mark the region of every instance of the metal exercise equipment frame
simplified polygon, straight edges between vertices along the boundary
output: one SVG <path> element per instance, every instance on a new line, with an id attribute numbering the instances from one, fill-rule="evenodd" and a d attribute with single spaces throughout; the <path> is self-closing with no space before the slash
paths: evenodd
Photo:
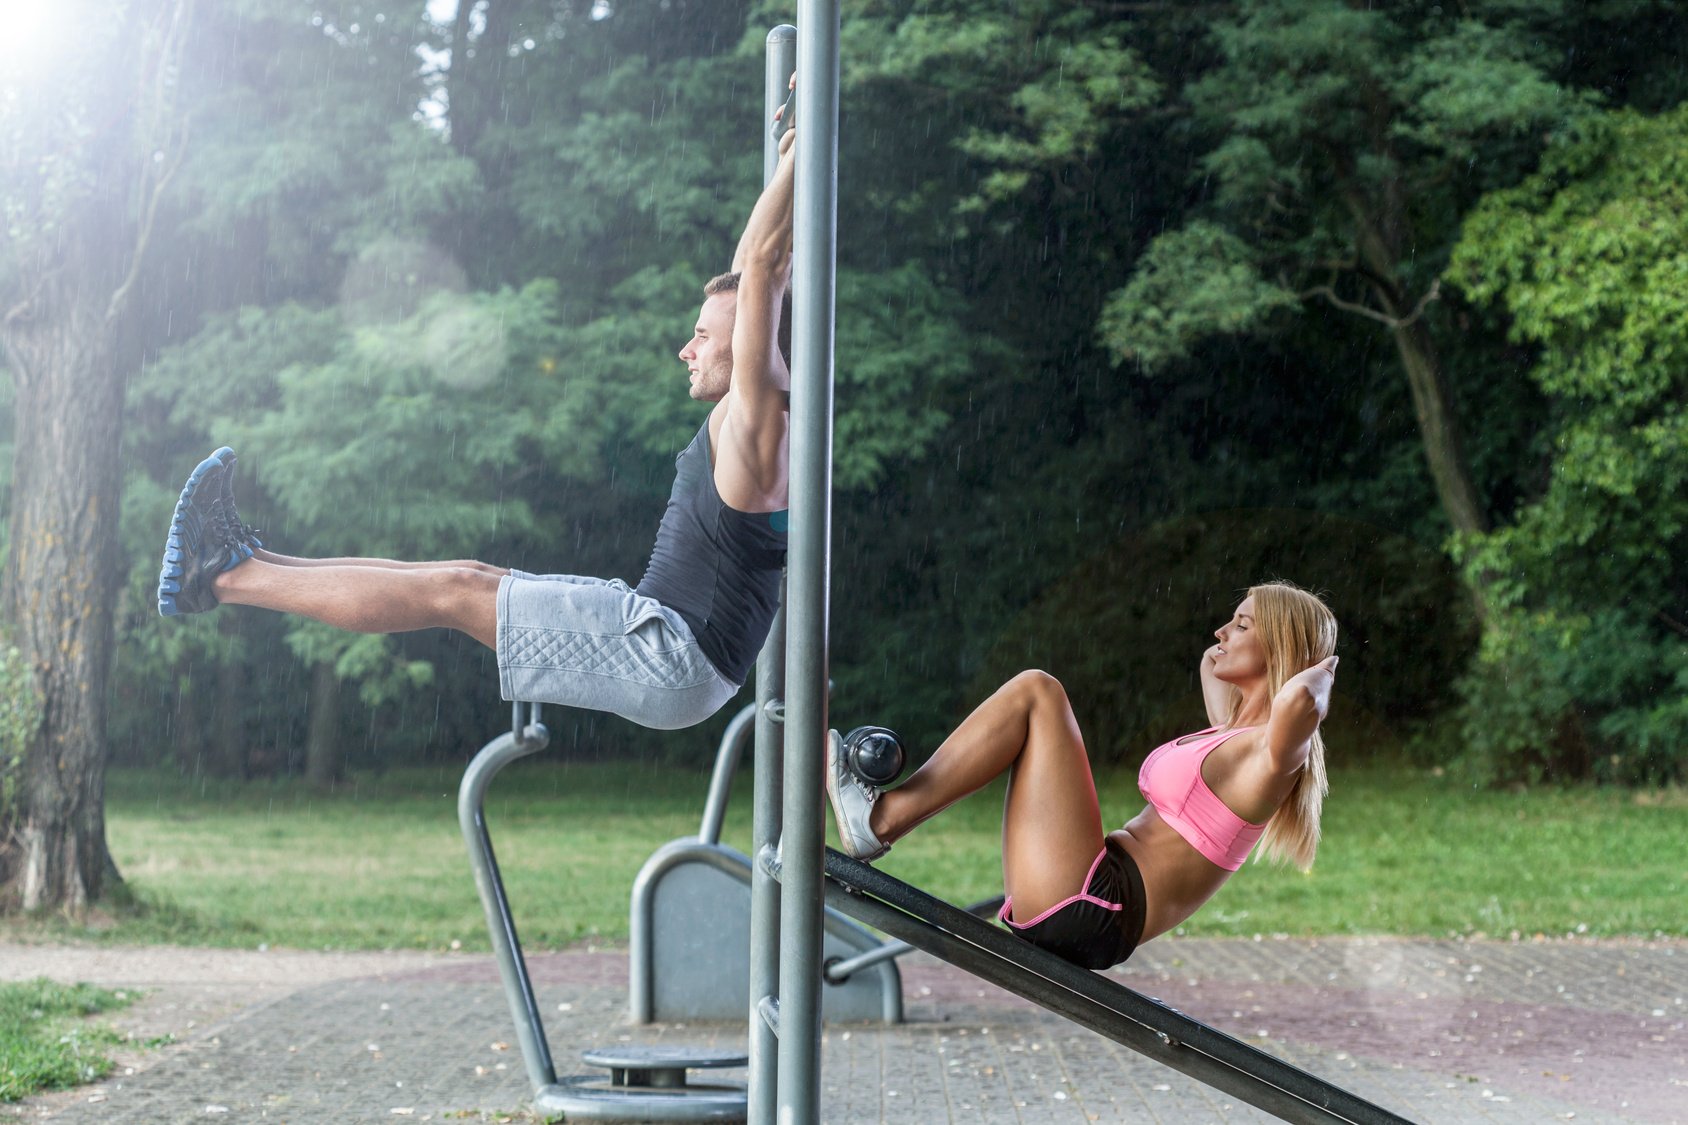
<path id="1" fill-rule="evenodd" d="M 667 840 L 645 861 L 633 883 L 629 924 L 629 1017 L 636 1025 L 661 1021 L 744 1020 L 750 961 L 750 890 L 758 869 L 749 856 L 720 841 L 734 777 L 760 709 L 753 703 L 742 707 L 722 735 L 697 835 Z M 890 943 L 833 909 L 825 912 L 826 934 L 823 1015 L 830 1020 L 900 1023 L 903 1017 L 902 983 L 894 958 L 910 949 L 904 942 Z"/>
<path id="2" fill-rule="evenodd" d="M 786 610 L 783 784 L 778 844 L 759 843 L 758 859 L 778 853 L 782 861 L 777 922 L 765 915 L 752 921 L 765 928 L 752 942 L 765 958 L 778 957 L 777 991 L 753 996 L 748 1113 L 751 1122 L 819 1122 L 824 825 L 820 782 L 828 717 L 827 704 L 830 563 L 840 3 L 836 0 L 798 0 L 795 68 L 799 79 L 793 225 L 793 354 L 790 405 L 790 524 Z M 766 1050 L 769 1031 L 777 1041 L 775 1073 L 770 1077 Z M 758 752 L 757 787 L 768 785 Z M 763 982 L 753 968 L 753 989 Z"/>
<path id="3" fill-rule="evenodd" d="M 478 890 L 488 919 L 490 935 L 529 1079 L 537 1092 L 555 1084 L 556 1076 L 535 997 L 485 821 L 483 799 L 493 779 L 506 765 L 547 748 L 550 733 L 540 720 L 539 704 L 513 703 L 512 729 L 487 743 L 469 765 L 459 786 L 458 815 Z"/>
<path id="4" fill-rule="evenodd" d="M 591 1075 L 569 1077 L 559 1081 L 485 819 L 485 795 L 495 777 L 508 765 L 546 749 L 550 737 L 537 703 L 513 703 L 512 729 L 488 742 L 469 764 L 459 787 L 458 815 L 527 1074 L 533 1090 L 533 1106 L 544 1114 L 567 1114 L 571 1120 L 743 1121 L 747 1094 L 741 1085 L 693 1085 L 686 1081 L 687 1068 L 737 1065 L 740 1060 L 714 1053 L 660 1048 L 608 1048 L 588 1055 L 587 1061 L 613 1070 L 607 1082 Z"/>

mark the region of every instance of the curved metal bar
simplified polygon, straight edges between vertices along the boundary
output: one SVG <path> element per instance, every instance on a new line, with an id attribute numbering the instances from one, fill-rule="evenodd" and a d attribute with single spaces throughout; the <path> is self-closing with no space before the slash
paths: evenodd
<path id="1" fill-rule="evenodd" d="M 555 1073 L 538 1007 L 484 817 L 484 796 L 494 777 L 508 764 L 544 749 L 549 743 L 549 732 L 539 720 L 539 705 L 516 703 L 511 731 L 488 742 L 467 767 L 459 789 L 458 815 L 507 998 L 510 1006 L 529 1079 L 536 1091 L 556 1083 Z"/>
<path id="2" fill-rule="evenodd" d="M 828 984 L 843 984 L 855 973 L 914 951 L 917 947 L 903 940 L 891 940 L 854 957 L 829 963 L 824 970 L 824 978 Z M 1004 896 L 996 896 L 965 907 L 967 913 L 985 920 L 991 919 L 1003 904 Z M 829 911 L 836 909 L 829 906 Z"/>
<path id="3" fill-rule="evenodd" d="M 699 840 L 707 844 L 719 844 L 726 807 L 738 765 L 742 758 L 744 745 L 755 729 L 757 705 L 753 702 L 744 706 L 735 716 L 724 733 L 718 751 L 698 835 Z"/>
<path id="4" fill-rule="evenodd" d="M 656 1004 L 652 986 L 656 973 L 654 948 L 657 921 L 654 911 L 656 886 L 674 870 L 691 863 L 710 868 L 734 880 L 750 884 L 754 867 L 749 857 L 725 845 L 711 844 L 681 837 L 658 848 L 642 867 L 634 882 L 631 898 L 629 956 L 630 965 L 629 1014 L 632 1022 L 645 1025 L 654 1021 Z M 849 958 L 850 963 L 880 950 L 873 935 L 842 913 L 828 906 L 823 913 L 823 931 L 847 946 L 865 951 L 860 956 Z M 903 1022 L 903 1002 L 900 972 L 895 965 L 888 965 L 878 976 L 880 1017 L 887 1025 Z M 845 979 L 829 979 L 832 984 L 843 984 Z"/>

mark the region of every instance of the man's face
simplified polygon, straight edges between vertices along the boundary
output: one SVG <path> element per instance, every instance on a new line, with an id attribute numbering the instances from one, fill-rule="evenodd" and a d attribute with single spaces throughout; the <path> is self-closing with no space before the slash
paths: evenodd
<path id="1" fill-rule="evenodd" d="M 725 396 L 731 385 L 733 359 L 731 342 L 736 306 L 736 293 L 718 293 L 707 298 L 701 307 L 693 337 L 678 354 L 690 374 L 690 395 L 695 401 L 718 402 Z"/>

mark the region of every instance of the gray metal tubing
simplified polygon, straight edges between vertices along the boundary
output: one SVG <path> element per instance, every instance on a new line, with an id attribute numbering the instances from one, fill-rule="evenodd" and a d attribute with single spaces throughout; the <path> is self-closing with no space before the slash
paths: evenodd
<path id="1" fill-rule="evenodd" d="M 854 957 L 829 963 L 826 967 L 824 975 L 829 984 L 842 984 L 848 981 L 853 974 L 887 960 L 902 956 L 917 948 L 906 941 L 892 940 L 884 943 L 876 949 L 866 951 Z M 983 918 L 992 916 L 1004 901 L 1001 895 L 966 907 L 967 914 Z"/>
<path id="2" fill-rule="evenodd" d="M 517 703 L 514 708 L 513 730 L 488 742 L 469 765 L 460 784 L 458 814 L 478 890 L 488 922 L 490 936 L 530 1082 L 536 1091 L 555 1083 L 555 1072 L 535 997 L 484 817 L 484 796 L 494 777 L 508 764 L 544 749 L 550 740 L 547 730 L 539 721 L 539 706 Z"/>
<path id="3" fill-rule="evenodd" d="M 844 984 L 857 972 L 910 952 L 917 948 L 905 941 L 888 941 L 876 949 L 868 951 L 853 957 L 829 963 L 824 970 L 825 981 L 832 984 Z"/>
<path id="4" fill-rule="evenodd" d="M 751 925 L 748 1012 L 748 1121 L 754 1125 L 773 1125 L 777 1109 L 777 996 L 780 968 L 779 928 L 780 890 L 778 882 L 753 863 L 751 877 Z M 784 743 L 782 723 L 775 720 L 772 709 L 783 702 L 785 690 L 785 580 L 782 575 L 779 608 L 759 658 L 756 677 L 756 709 L 753 778 L 753 821 L 751 854 L 776 845 L 780 835 Z M 763 113 L 763 183 L 770 181 L 778 161 L 777 137 L 768 126 L 776 107 L 783 103 L 796 60 L 796 28 L 781 24 L 769 32 L 766 43 Z"/>
<path id="5" fill-rule="evenodd" d="M 748 1121 L 754 1125 L 773 1125 L 777 1107 L 777 1025 L 762 1018 L 763 1003 L 777 999 L 780 969 L 780 885 L 758 864 L 751 865 L 751 925 L 748 999 L 749 1017 Z M 784 728 L 771 711 L 783 699 L 786 632 L 784 602 L 785 582 L 782 576 L 781 603 L 758 663 L 756 725 L 753 776 L 753 832 L 752 855 L 778 846 L 782 808 Z"/>
<path id="6" fill-rule="evenodd" d="M 827 899 L 833 908 L 899 938 L 1211 1086 L 1231 1094 L 1287 1121 L 1311 1124 L 1347 1122 L 1357 1125 L 1409 1125 L 1409 1120 L 1331 1084 L 1122 985 L 1068 963 L 958 909 L 838 852 L 826 851 Z"/>
<path id="7" fill-rule="evenodd" d="M 787 99 L 789 82 L 796 63 L 797 29 L 788 23 L 771 28 L 766 39 L 765 66 L 764 109 L 762 120 L 765 129 L 763 154 L 764 158 L 762 183 L 766 184 L 771 180 L 778 163 L 778 138 L 790 122 L 782 121 L 777 130 L 771 125 L 773 114 Z"/>
<path id="8" fill-rule="evenodd" d="M 757 709 L 753 702 L 742 708 L 730 723 L 721 740 L 699 831 L 699 840 L 709 844 L 719 843 L 725 812 L 737 766 L 742 756 L 744 743 L 752 732 Z"/>
<path id="9" fill-rule="evenodd" d="M 821 955 L 824 827 L 821 790 L 823 740 L 827 729 L 828 603 L 830 568 L 832 423 L 840 3 L 836 0 L 800 0 L 798 9 L 797 70 L 801 84 L 795 182 L 793 280 L 794 311 L 791 404 L 791 518 L 787 620 L 787 771 L 783 807 L 780 931 L 783 954 L 779 976 L 778 1121 L 795 1125 L 820 1121 Z"/>
<path id="10" fill-rule="evenodd" d="M 686 864 L 700 864 L 736 879 L 752 881 L 758 874 L 777 884 L 778 870 L 776 865 L 771 870 L 727 846 L 676 840 L 659 849 L 641 870 L 634 883 L 630 919 L 630 962 L 639 967 L 630 978 L 630 1017 L 634 1023 L 647 1024 L 653 1022 L 655 1003 L 648 986 L 653 976 L 652 952 L 657 921 L 651 909 L 653 898 L 648 886 L 659 881 L 670 871 Z M 889 1026 L 902 1022 L 903 1008 L 900 978 L 894 971 L 888 971 L 880 978 L 880 1019 Z M 860 943 L 865 933 L 844 913 L 831 909 L 823 911 L 823 930 L 850 944 Z M 761 1002 L 772 997 L 766 992 L 756 996 L 751 1006 L 751 1041 L 754 1045 Z M 895 942 L 904 952 L 910 948 L 906 943 Z M 764 856 L 774 855 L 772 848 L 765 850 Z M 866 955 L 871 957 L 879 952 L 876 948 Z M 846 977 L 832 982 L 840 985 Z"/>

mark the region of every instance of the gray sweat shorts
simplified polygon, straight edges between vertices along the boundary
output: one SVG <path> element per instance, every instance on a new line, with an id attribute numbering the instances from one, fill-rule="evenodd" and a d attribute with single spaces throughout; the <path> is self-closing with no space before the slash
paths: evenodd
<path id="1" fill-rule="evenodd" d="M 497 602 L 497 658 L 503 699 L 548 703 L 614 713 L 651 729 L 679 729 L 695 725 L 718 711 L 740 689 L 717 671 L 682 618 L 653 598 L 636 593 L 620 580 L 564 575 L 533 575 L 515 570 L 500 580 Z"/>

